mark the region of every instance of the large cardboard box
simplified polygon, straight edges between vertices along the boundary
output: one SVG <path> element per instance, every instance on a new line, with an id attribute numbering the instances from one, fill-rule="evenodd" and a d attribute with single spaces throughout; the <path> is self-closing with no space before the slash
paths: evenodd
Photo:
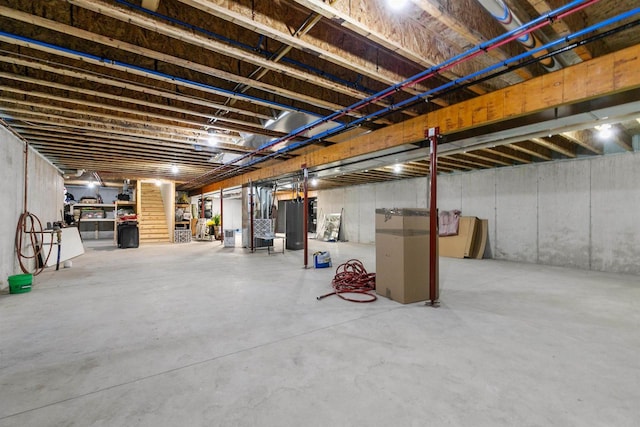
<path id="1" fill-rule="evenodd" d="M 376 209 L 376 293 L 401 303 L 411 303 L 429 299 L 429 211 L 425 209 L 402 208 L 404 209 Z"/>

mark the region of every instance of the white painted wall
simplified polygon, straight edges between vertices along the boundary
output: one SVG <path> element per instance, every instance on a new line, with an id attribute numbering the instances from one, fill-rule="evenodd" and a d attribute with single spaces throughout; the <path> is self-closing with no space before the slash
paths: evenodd
<path id="1" fill-rule="evenodd" d="M 222 226 L 223 230 L 230 230 L 228 229 L 241 230 L 242 228 L 242 202 L 240 198 L 235 198 L 233 199 L 223 199 L 223 224 Z M 217 203 L 217 210 L 214 205 L 214 212 L 219 212 L 219 199 L 214 199 L 214 203 Z"/>
<path id="2" fill-rule="evenodd" d="M 562 161 L 438 176 L 438 206 L 440 210 L 460 209 L 463 215 L 489 219 L 489 240 L 486 255 L 500 259 L 612 272 L 640 274 L 640 152 L 634 152 Z M 344 207 L 343 234 L 345 240 L 363 243 L 375 243 L 375 208 L 412 207 L 426 207 L 427 180 L 422 178 L 323 191 L 318 192 L 318 206 L 321 213 L 339 212 Z"/>
<path id="3" fill-rule="evenodd" d="M 24 193 L 24 143 L 5 128 L 0 125 L 0 191 L 3 207 L 0 211 L 0 274 L 0 288 L 8 288 L 7 277 L 14 274 L 22 273 L 18 266 L 15 248 L 15 235 L 19 218 L 23 211 Z M 61 212 L 63 208 L 64 197 L 63 188 L 63 179 L 58 170 L 34 151 L 30 149 L 29 155 L 27 197 L 27 208 L 29 212 L 37 216 L 43 224 L 62 220 Z"/>
<path id="4" fill-rule="evenodd" d="M 227 229 L 242 230 L 242 200 L 239 198 L 225 198 L 223 201 L 223 230 Z M 213 197 L 210 193 L 206 197 L 212 197 L 213 203 L 212 214 L 220 213 L 220 199 Z M 196 206 L 197 211 L 198 201 L 200 196 L 193 196 L 190 203 Z"/>

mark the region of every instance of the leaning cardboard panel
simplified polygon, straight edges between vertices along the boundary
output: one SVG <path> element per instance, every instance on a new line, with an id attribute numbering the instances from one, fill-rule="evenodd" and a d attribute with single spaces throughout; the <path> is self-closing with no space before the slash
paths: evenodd
<path id="1" fill-rule="evenodd" d="M 454 236 L 443 236 L 439 237 L 439 253 L 441 256 L 457 258 L 474 257 L 475 240 L 476 236 L 476 230 L 479 225 L 478 217 L 462 216 L 459 220 L 458 234 Z"/>
<path id="2" fill-rule="evenodd" d="M 401 303 L 411 303 L 429 299 L 429 211 L 425 209 L 376 209 L 376 293 Z"/>
<path id="3" fill-rule="evenodd" d="M 488 219 L 480 219 L 476 231 L 474 258 L 478 259 L 482 259 L 484 257 L 484 253 L 486 249 L 486 245 L 488 237 Z"/>

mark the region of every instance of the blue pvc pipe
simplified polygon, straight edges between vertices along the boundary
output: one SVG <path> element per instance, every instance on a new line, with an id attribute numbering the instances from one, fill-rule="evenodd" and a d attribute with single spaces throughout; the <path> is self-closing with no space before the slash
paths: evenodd
<path id="1" fill-rule="evenodd" d="M 551 42 L 539 47 L 523 53 L 501 62 L 490 66 L 461 78 L 449 82 L 438 87 L 414 96 L 389 107 L 380 110 L 358 119 L 346 125 L 341 125 L 325 131 L 305 140 L 284 147 L 259 159 L 247 163 L 242 167 L 248 167 L 272 157 L 283 154 L 287 152 L 359 124 L 391 111 L 397 109 L 445 89 L 449 88 L 467 80 L 470 80 L 478 76 L 495 70 L 503 66 L 507 67 L 510 64 L 531 56 L 541 51 L 547 50 L 561 43 L 572 40 L 604 27 L 631 17 L 640 13 L 640 8 L 636 8 L 600 22 L 571 34 L 565 37 Z"/>
<path id="2" fill-rule="evenodd" d="M 115 0 L 115 2 L 128 7 L 137 11 L 151 15 L 157 18 L 202 34 L 223 42 L 245 50 L 259 53 L 267 59 L 275 54 L 274 53 L 263 49 L 258 49 L 254 46 L 240 42 L 210 31 L 159 13 L 128 2 L 124 0 Z M 328 79 L 339 84 L 359 90 L 368 94 L 374 93 L 374 91 L 363 86 L 356 82 L 351 82 L 317 68 L 308 65 L 287 57 L 282 57 L 280 61 L 290 64 Z"/>
<path id="3" fill-rule="evenodd" d="M 234 164 L 264 149 L 290 139 L 295 135 L 311 129 L 361 107 L 370 104 L 376 100 L 386 97 L 405 86 L 409 85 L 423 77 L 436 73 L 441 69 L 459 61 L 480 51 L 485 51 L 493 45 L 498 43 L 525 30 L 572 9 L 588 0 L 575 0 L 567 4 L 545 14 L 523 25 L 486 42 L 482 43 L 435 66 L 429 68 L 409 78 L 404 80 L 338 111 L 292 131 L 286 136 L 271 141 L 258 147 L 254 152 L 246 154 L 230 162 L 223 164 L 220 168 Z M 308 143 L 347 128 L 363 122 L 393 109 L 397 109 L 409 102 L 403 101 L 372 114 L 368 115 L 346 125 L 342 125 L 319 134 L 310 139 L 293 144 L 276 151 L 260 160 L 284 153 L 288 147 L 298 147 L 304 143 Z M 410 98 L 411 102 L 415 100 L 416 96 Z M 424 93 L 416 97 L 425 97 Z M 256 164 L 254 162 L 250 162 L 246 165 Z M 491 71 L 486 69 L 480 72 Z M 496 65 L 500 67 L 503 63 Z"/>
<path id="4" fill-rule="evenodd" d="M 299 112 L 319 117 L 318 113 L 307 111 L 303 109 L 272 101 L 267 100 L 237 92 L 179 77 L 127 63 L 101 57 L 91 54 L 59 46 L 22 36 L 0 31 L 0 36 L 6 37 L 28 43 L 34 45 L 40 46 L 88 59 L 148 73 L 155 76 L 160 77 L 182 83 L 196 86 L 200 88 L 216 91 L 222 95 L 239 97 L 246 101 L 256 103 L 263 103 L 275 107 L 279 109 Z M 223 110 L 225 108 L 221 107 L 219 109 Z"/>

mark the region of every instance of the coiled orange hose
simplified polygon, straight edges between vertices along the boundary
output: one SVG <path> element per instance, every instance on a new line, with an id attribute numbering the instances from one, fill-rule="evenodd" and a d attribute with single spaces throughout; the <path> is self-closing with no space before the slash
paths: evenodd
<path id="1" fill-rule="evenodd" d="M 375 273 L 367 273 L 362 262 L 356 259 L 351 259 L 337 267 L 334 279 L 332 280 L 333 292 L 317 297 L 318 301 L 332 295 L 336 295 L 342 299 L 353 302 L 362 303 L 374 302 L 378 297 L 370 291 L 375 290 Z M 361 298 L 351 298 L 344 295 L 360 294 L 366 296 Z"/>

